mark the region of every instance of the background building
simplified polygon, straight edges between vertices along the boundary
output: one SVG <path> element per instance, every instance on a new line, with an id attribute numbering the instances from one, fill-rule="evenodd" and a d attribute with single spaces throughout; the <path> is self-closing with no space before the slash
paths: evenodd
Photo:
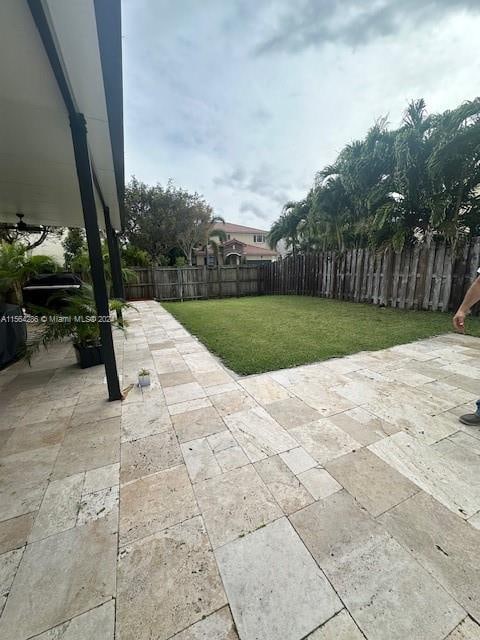
<path id="1" fill-rule="evenodd" d="M 206 257 L 204 250 L 197 250 L 196 255 L 196 264 L 214 266 L 218 264 L 235 265 L 246 263 L 252 265 L 275 261 L 279 257 L 279 253 L 268 246 L 267 239 L 268 231 L 227 222 L 215 224 L 215 228 L 224 231 L 226 239 L 222 242 L 214 238 L 218 246 L 209 245 Z"/>

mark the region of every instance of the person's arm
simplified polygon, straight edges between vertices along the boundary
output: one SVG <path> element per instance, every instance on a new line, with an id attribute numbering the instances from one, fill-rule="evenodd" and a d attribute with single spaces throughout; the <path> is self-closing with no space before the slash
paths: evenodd
<path id="1" fill-rule="evenodd" d="M 480 300 L 480 275 L 472 284 L 467 291 L 463 300 L 453 319 L 453 327 L 458 331 L 464 333 L 465 329 L 465 318 L 472 306 Z"/>

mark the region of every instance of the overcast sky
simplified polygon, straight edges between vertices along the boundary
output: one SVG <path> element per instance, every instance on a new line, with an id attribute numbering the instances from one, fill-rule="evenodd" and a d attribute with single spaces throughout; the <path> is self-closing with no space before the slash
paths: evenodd
<path id="1" fill-rule="evenodd" d="M 301 198 L 312 184 L 315 172 L 334 160 L 343 145 L 363 135 L 376 118 L 388 114 L 392 126 L 397 126 L 409 99 L 424 97 L 429 111 L 441 111 L 480 94 L 480 0 L 123 0 L 126 173 L 152 184 L 172 178 L 177 185 L 203 193 L 218 214 L 231 222 L 268 228 L 287 200 Z"/>

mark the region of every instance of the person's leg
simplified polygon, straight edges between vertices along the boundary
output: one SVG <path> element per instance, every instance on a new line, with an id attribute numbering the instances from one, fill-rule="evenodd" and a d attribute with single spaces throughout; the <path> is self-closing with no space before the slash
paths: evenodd
<path id="1" fill-rule="evenodd" d="M 480 426 L 480 399 L 476 401 L 476 412 L 471 414 L 466 414 L 459 417 L 460 422 L 467 425 L 472 426 Z"/>

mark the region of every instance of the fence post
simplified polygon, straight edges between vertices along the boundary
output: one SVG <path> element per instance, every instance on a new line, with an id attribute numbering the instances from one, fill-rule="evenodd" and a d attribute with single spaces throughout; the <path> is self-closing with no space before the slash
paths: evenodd
<path id="1" fill-rule="evenodd" d="M 240 275 L 239 271 L 239 267 L 240 266 L 236 265 L 236 297 L 240 297 L 240 288 L 239 275 Z"/>
<path id="2" fill-rule="evenodd" d="M 183 287 L 182 270 L 181 268 L 177 268 L 177 277 L 178 283 L 179 297 L 182 302 L 183 302 Z"/>
<path id="3" fill-rule="evenodd" d="M 381 296 L 380 302 L 383 306 L 387 307 L 391 296 L 392 289 L 393 267 L 393 259 L 392 250 L 389 248 L 387 248 L 384 253 L 383 272 L 383 278 Z"/>
<path id="4" fill-rule="evenodd" d="M 147 282 L 151 283 L 148 288 L 152 293 L 152 298 L 156 298 L 158 297 L 157 293 L 155 274 L 155 268 L 151 265 L 147 270 Z"/>
<path id="5" fill-rule="evenodd" d="M 208 279 L 208 271 L 206 265 L 204 265 L 202 269 L 202 275 L 204 282 L 205 287 L 204 289 L 205 295 L 205 299 L 209 299 Z"/>
<path id="6" fill-rule="evenodd" d="M 470 248 L 471 241 L 469 241 L 461 248 L 455 260 L 454 264 L 450 294 L 448 305 L 448 309 L 452 309 L 456 310 L 462 301 L 465 290 L 465 278 L 467 270 L 467 264 Z"/>
<path id="7" fill-rule="evenodd" d="M 436 249 L 436 244 L 433 242 L 431 243 L 429 252 L 426 272 L 425 279 L 424 295 L 422 305 L 423 310 L 429 310 L 430 294 L 432 287 L 432 279 L 434 264 Z"/>
<path id="8" fill-rule="evenodd" d="M 443 276 L 443 290 L 441 298 L 441 311 L 448 311 L 448 302 L 449 302 L 452 284 L 452 276 L 454 256 L 454 252 L 451 246 L 448 246 L 447 248 L 444 265 Z"/>
<path id="9" fill-rule="evenodd" d="M 422 246 L 420 249 L 417 267 L 417 272 L 416 277 L 417 281 L 415 291 L 413 305 L 413 309 L 422 309 L 425 292 L 425 288 L 426 282 L 425 283 L 429 251 L 428 246 Z"/>
<path id="10" fill-rule="evenodd" d="M 222 298 L 222 287 L 221 274 L 221 270 L 220 266 L 217 266 L 217 270 L 218 286 L 218 297 L 221 298 Z"/>
<path id="11" fill-rule="evenodd" d="M 331 283 L 331 293 L 330 298 L 338 298 L 337 291 L 337 254 L 335 250 L 332 254 L 332 263 L 331 272 L 332 276 Z"/>

